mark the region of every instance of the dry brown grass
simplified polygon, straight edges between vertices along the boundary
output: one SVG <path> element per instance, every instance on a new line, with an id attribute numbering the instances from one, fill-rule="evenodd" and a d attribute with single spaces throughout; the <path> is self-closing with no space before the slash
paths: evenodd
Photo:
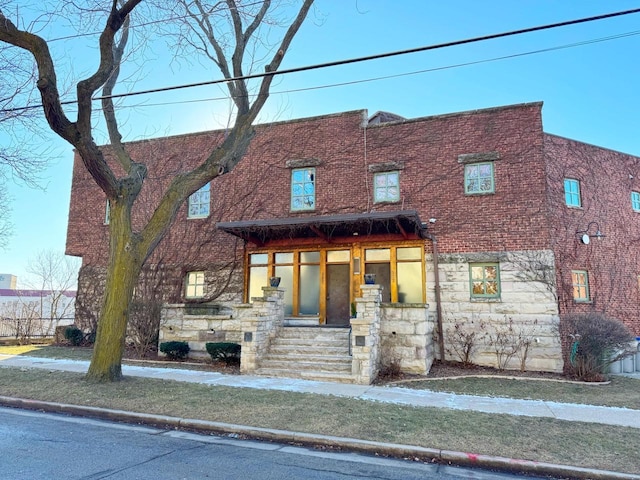
<path id="1" fill-rule="evenodd" d="M 23 369 L 0 368 L 0 395 L 126 410 L 255 426 L 399 443 L 603 469 L 637 473 L 637 460 L 640 456 L 640 430 L 627 428 L 568 422 L 546 419 L 456 411 L 432 408 L 417 408 L 321 395 L 211 386 L 137 378 L 128 378 L 116 384 L 99 384 L 87 382 L 80 374 Z"/>

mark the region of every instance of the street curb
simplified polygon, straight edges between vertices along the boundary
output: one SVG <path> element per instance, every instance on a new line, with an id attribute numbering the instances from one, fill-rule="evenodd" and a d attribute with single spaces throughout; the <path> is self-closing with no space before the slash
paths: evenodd
<path id="1" fill-rule="evenodd" d="M 0 406 L 10 407 L 94 418 L 122 422 L 143 424 L 151 426 L 219 434 L 238 434 L 259 440 L 301 444 L 308 446 L 325 446 L 370 454 L 404 458 L 414 458 L 419 460 L 459 466 L 474 467 L 518 473 L 522 473 L 588 480 L 640 480 L 640 475 L 615 472 L 501 457 L 398 444 L 387 443 L 332 436 L 232 424 L 194 419 L 186 419 L 163 415 L 130 412 L 126 411 L 0 396 Z"/>

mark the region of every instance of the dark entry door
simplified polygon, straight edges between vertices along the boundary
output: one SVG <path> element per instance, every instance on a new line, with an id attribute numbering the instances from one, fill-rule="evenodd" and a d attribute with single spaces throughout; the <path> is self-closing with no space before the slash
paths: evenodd
<path id="1" fill-rule="evenodd" d="M 348 325 L 350 316 L 350 268 L 348 264 L 326 264 L 327 280 L 327 286 L 326 290 L 327 294 L 326 303 L 326 325 Z"/>

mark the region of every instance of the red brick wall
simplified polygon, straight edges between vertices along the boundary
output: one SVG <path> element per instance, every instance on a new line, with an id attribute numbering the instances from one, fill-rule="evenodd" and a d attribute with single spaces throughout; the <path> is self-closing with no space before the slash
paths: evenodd
<path id="1" fill-rule="evenodd" d="M 639 315 L 640 291 L 638 286 L 640 271 L 640 213 L 633 211 L 631 205 L 631 191 L 640 191 L 640 158 L 552 135 L 545 135 L 545 145 L 548 180 L 548 203 L 550 207 L 550 223 L 552 227 L 552 244 L 556 256 L 559 303 L 561 314 L 594 310 L 624 321 L 636 335 L 640 335 L 640 320 Z M 589 303 L 574 303 L 571 276 L 571 270 L 588 270 L 591 299 Z M 567 207 L 564 198 L 564 177 L 580 180 L 582 206 L 578 208 Z M 605 237 L 600 240 L 592 238 L 589 245 L 581 244 L 578 232 L 586 229 L 590 222 L 597 222 Z M 597 227 L 592 224 L 589 234 L 595 234 Z"/>
<path id="2" fill-rule="evenodd" d="M 440 116 L 363 128 L 364 112 L 354 112 L 261 126 L 246 156 L 232 172 L 211 182 L 212 214 L 208 219 L 186 220 L 186 205 L 181 211 L 169 236 L 160 247 L 156 257 L 166 258 L 167 252 L 179 252 L 188 247 L 197 258 L 187 258 L 192 262 L 224 258 L 232 244 L 229 237 L 215 231 L 214 223 L 218 221 L 406 209 L 416 209 L 423 219 L 438 218 L 431 231 L 439 236 L 441 252 L 496 251 L 543 248 L 548 244 L 543 200 L 545 191 L 540 103 Z M 134 212 L 138 221 L 148 216 L 157 195 L 175 174 L 194 165 L 203 158 L 223 132 L 207 132 L 133 143 L 130 147 L 134 158 L 148 163 L 149 176 Z M 76 158 L 72 190 L 67 247 L 68 254 L 83 255 L 85 263 L 104 263 L 107 249 L 107 228 L 104 224 L 105 197 Z M 318 158 L 322 163 L 316 169 L 316 208 L 314 212 L 290 212 L 290 169 L 286 167 L 287 160 Z M 495 164 L 495 195 L 464 195 L 464 165 L 458 163 L 458 155 L 496 151 L 501 157 Z M 367 166 L 390 161 L 402 162 L 400 203 L 373 204 L 372 175 Z M 199 248 L 206 238 L 214 248 Z M 196 239 L 197 248 L 191 248 L 192 239 Z M 528 234 L 534 228 L 538 235 Z"/>

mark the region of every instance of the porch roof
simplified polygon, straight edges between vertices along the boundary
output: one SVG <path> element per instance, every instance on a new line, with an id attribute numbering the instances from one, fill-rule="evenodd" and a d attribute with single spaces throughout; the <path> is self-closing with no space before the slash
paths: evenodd
<path id="1" fill-rule="evenodd" d="M 317 238 L 326 241 L 340 237 L 392 234 L 399 235 L 406 239 L 413 238 L 422 238 L 426 230 L 416 210 L 401 210 L 396 211 L 299 217 L 294 217 L 226 222 L 219 222 L 215 225 L 221 230 L 262 246 L 268 241 L 284 239 Z"/>

